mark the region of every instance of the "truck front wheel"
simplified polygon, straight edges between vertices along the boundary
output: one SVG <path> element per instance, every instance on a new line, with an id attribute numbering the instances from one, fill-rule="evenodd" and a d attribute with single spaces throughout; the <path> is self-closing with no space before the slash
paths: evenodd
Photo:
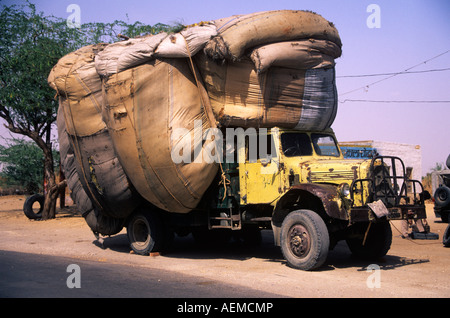
<path id="1" fill-rule="evenodd" d="M 312 270 L 321 266 L 325 261 L 327 257 L 330 243 L 327 227 L 321 217 L 315 212 L 308 210 L 298 210 L 290 213 L 284 220 L 281 227 L 281 251 L 289 266 L 297 269 L 306 270 Z"/>

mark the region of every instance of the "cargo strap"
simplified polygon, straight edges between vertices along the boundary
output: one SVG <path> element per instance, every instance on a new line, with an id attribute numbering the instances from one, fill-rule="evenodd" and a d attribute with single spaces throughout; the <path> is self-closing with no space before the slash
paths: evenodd
<path id="1" fill-rule="evenodd" d="M 210 123 L 211 128 L 217 128 L 218 126 L 214 115 L 209 97 L 203 84 L 199 80 L 197 76 L 198 71 L 192 58 L 190 51 L 189 45 L 185 37 L 183 36 L 185 43 L 188 56 L 190 64 L 194 77 L 199 94 L 203 109 Z M 221 171 L 221 180 L 219 184 L 223 184 L 224 188 L 224 195 L 222 200 L 225 200 L 227 192 L 227 186 L 231 183 L 226 177 L 221 161 L 221 160 L 218 161 Z M 221 152 L 218 151 L 216 142 L 214 142 L 215 150 L 216 154 Z"/>
<path id="2" fill-rule="evenodd" d="M 68 110 L 75 136 L 71 136 L 67 131 L 68 138 L 74 148 L 75 156 L 79 164 L 82 171 L 83 178 L 85 182 L 89 192 L 90 196 L 94 202 L 95 206 L 101 211 L 103 211 L 103 207 L 97 199 L 96 195 L 93 192 L 90 186 L 90 184 L 86 176 L 86 172 L 81 158 L 82 158 L 81 148 L 78 139 L 76 131 L 76 126 L 74 122 L 71 108 L 70 103 L 70 99 L 67 93 L 67 79 L 79 57 L 78 56 L 76 61 L 72 63 L 72 64 L 67 73 L 64 79 L 65 87 L 64 94 L 67 102 Z M 67 117 L 65 107 L 63 107 L 63 114 L 66 125 L 67 125 Z M 93 95 L 92 98 L 94 98 L 98 111 L 98 104 Z M 88 85 L 84 85 L 90 94 L 91 92 L 87 86 Z M 56 85 L 55 84 L 57 94 L 60 95 Z"/>
<path id="3" fill-rule="evenodd" d="M 183 38 L 185 42 L 188 55 L 190 64 L 194 77 L 199 94 L 202 104 L 203 108 L 212 128 L 217 128 L 217 124 L 212 108 L 209 97 L 204 87 L 203 83 L 200 82 L 197 76 L 198 71 L 195 65 L 191 55 L 189 45 L 185 37 L 183 35 Z"/>

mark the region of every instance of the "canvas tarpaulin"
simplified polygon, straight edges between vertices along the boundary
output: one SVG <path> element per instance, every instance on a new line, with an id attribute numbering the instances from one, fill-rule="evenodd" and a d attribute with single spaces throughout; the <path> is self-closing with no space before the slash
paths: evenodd
<path id="1" fill-rule="evenodd" d="M 312 129 L 322 130 L 330 127 L 335 117 L 337 109 L 337 95 L 335 83 L 334 68 L 320 68 L 312 70 L 287 68 L 283 67 L 271 67 L 265 72 L 258 74 L 249 58 L 236 62 L 228 62 L 219 65 L 205 56 L 197 55 L 196 60 L 204 80 L 216 118 L 222 124 L 226 126 L 255 127 L 270 127 L 277 126 L 289 128 L 308 130 Z"/>
<path id="2" fill-rule="evenodd" d="M 269 67 L 274 66 L 298 69 L 327 68 L 335 66 L 334 60 L 341 55 L 341 48 L 333 42 L 325 40 L 308 39 L 306 40 L 292 41 L 271 43 L 254 48 L 251 52 L 250 56 L 258 73 L 265 72 Z"/>
<path id="3" fill-rule="evenodd" d="M 316 13 L 304 11 L 286 10 L 279 10 L 277 11 L 267 11 L 244 15 L 236 16 L 220 20 L 216 22 L 218 35 L 208 42 L 205 49 L 207 55 L 216 60 L 221 60 L 226 59 L 235 61 L 240 59 L 244 54 L 246 49 L 270 43 L 312 38 L 326 40 L 336 43 L 340 48 L 341 44 L 338 32 L 334 26 L 328 21 Z"/>
<path id="4" fill-rule="evenodd" d="M 169 34 L 163 32 L 156 35 L 147 35 L 142 37 L 129 39 L 125 41 L 113 43 L 107 46 L 96 58 L 96 68 L 99 75 L 104 76 L 112 75 L 149 61 L 156 57 L 161 58 L 184 58 L 194 55 L 203 48 L 210 39 L 217 34 L 214 24 L 205 22 L 200 25 L 192 26 L 186 28 L 179 33 Z"/>
<path id="5" fill-rule="evenodd" d="M 207 147 L 208 141 L 204 143 L 193 138 L 195 121 L 202 123 L 202 132 L 211 126 L 203 109 L 200 95 L 187 60 L 183 59 L 172 59 L 162 60 L 158 59 L 110 76 L 104 83 L 104 97 L 105 119 L 118 154 L 126 172 L 135 187 L 143 197 L 158 207 L 171 212 L 188 212 L 195 208 L 216 174 L 218 168 L 216 164 L 193 158 L 194 149 Z M 172 157 L 172 152 L 182 140 L 174 140 L 171 135 L 177 129 L 186 130 L 192 142 L 190 149 L 192 156 L 192 162 L 175 163 Z"/>
<path id="6" fill-rule="evenodd" d="M 101 80 L 97 73 L 93 63 L 95 56 L 105 48 L 107 44 L 99 44 L 84 47 L 61 58 L 53 68 L 49 75 L 48 80 L 49 85 L 62 97 L 67 101 L 66 106 L 63 108 L 65 117 L 67 118 L 66 126 L 67 132 L 73 136 L 88 136 L 107 128 L 100 115 L 102 107 L 101 100 L 102 89 Z"/>
<path id="7" fill-rule="evenodd" d="M 155 53 L 155 56 L 161 58 L 186 58 L 190 56 L 193 56 L 198 53 L 211 38 L 217 34 L 215 25 L 211 22 L 205 22 L 200 25 L 192 26 L 185 29 L 178 33 L 167 36 L 159 45 Z"/>
<path id="8" fill-rule="evenodd" d="M 85 191 L 86 187 L 82 184 L 76 162 L 77 160 L 71 143 L 69 140 L 69 136 L 65 128 L 65 120 L 60 110 L 58 113 L 57 120 L 61 161 L 61 165 L 65 174 L 68 186 L 71 191 L 71 197 L 75 203 L 79 211 L 82 215 L 93 232 L 105 235 L 113 235 L 119 233 L 122 229 L 125 222 L 125 218 L 117 218 L 106 216 L 103 209 L 99 209 L 94 206 L 92 198 Z"/>
<path id="9" fill-rule="evenodd" d="M 114 43 L 109 45 L 99 54 L 95 57 L 95 64 L 97 72 L 101 76 L 108 76 L 125 70 L 143 63 L 153 58 L 154 51 L 161 42 L 167 37 L 167 33 L 162 33 L 155 35 L 148 35 L 138 38 L 134 38 L 124 41 Z"/>
<path id="10" fill-rule="evenodd" d="M 130 214 L 139 203 L 140 198 L 133 188 L 124 172 L 113 147 L 112 141 L 105 124 L 102 119 L 102 90 L 101 79 L 95 70 L 94 61 L 95 55 L 106 46 L 101 44 L 84 47 L 62 58 L 49 75 L 48 80 L 51 86 L 57 90 L 60 103 L 57 120 L 62 164 L 74 200 L 86 216 L 93 211 L 101 212 L 103 222 L 119 224 Z M 95 227 L 97 230 L 103 228 L 103 232 L 111 232 L 111 228 L 99 221 Z M 86 195 L 89 199 L 92 209 L 86 199 Z M 105 226 L 110 230 L 104 230 Z"/>

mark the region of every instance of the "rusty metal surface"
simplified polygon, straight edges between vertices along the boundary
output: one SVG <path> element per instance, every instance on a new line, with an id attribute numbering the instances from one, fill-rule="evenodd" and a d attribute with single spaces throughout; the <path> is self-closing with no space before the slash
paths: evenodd
<path id="1" fill-rule="evenodd" d="M 382 217 L 388 220 L 396 220 L 419 219 L 427 219 L 425 208 L 424 206 L 408 206 L 404 205 L 406 206 L 402 206 L 387 208 L 388 214 Z M 372 210 L 368 207 L 358 207 L 350 209 L 349 218 L 350 223 L 372 221 L 376 221 L 383 218 L 378 218 Z"/>
<path id="2" fill-rule="evenodd" d="M 348 215 L 345 209 L 339 206 L 338 201 L 338 191 L 336 187 L 332 185 L 316 184 L 310 183 L 301 184 L 292 186 L 291 190 L 303 190 L 308 192 L 316 196 L 322 201 L 324 209 L 328 216 L 338 219 L 346 220 L 348 219 Z"/>

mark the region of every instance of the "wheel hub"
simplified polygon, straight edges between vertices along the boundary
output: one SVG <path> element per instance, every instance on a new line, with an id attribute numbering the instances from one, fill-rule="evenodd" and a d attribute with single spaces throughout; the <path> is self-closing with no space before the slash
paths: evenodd
<path id="1" fill-rule="evenodd" d="M 301 225 L 297 224 L 292 227 L 289 234 L 289 243 L 291 251 L 294 255 L 300 258 L 305 257 L 308 253 L 310 249 L 310 238 L 308 233 L 305 227 Z"/>
<path id="2" fill-rule="evenodd" d="M 442 201 L 448 200 L 447 199 L 447 193 L 444 191 L 440 191 L 438 194 L 438 198 Z"/>

